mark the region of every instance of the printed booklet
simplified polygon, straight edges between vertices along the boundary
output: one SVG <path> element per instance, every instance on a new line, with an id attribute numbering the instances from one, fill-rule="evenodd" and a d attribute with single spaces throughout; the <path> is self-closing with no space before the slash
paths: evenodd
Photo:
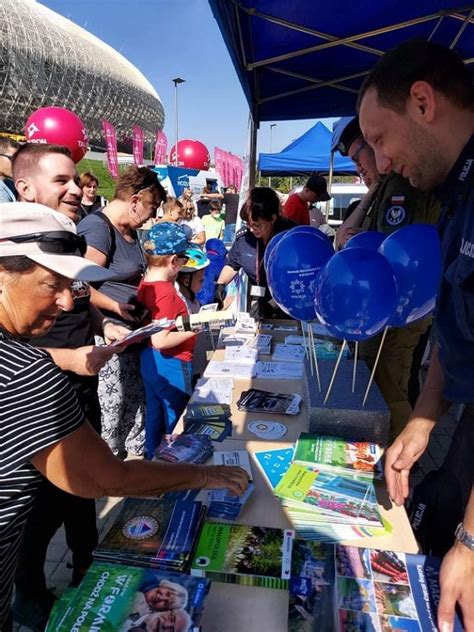
<path id="1" fill-rule="evenodd" d="M 437 632 L 436 610 L 439 599 L 439 559 L 418 555 L 380 551 L 340 545 L 333 545 L 295 540 L 293 544 L 288 622 L 288 632 Z M 462 632 L 461 624 L 457 619 L 453 631 Z"/>
<path id="2" fill-rule="evenodd" d="M 142 499 L 126 498 L 120 512 L 110 529 L 94 553 L 95 559 L 113 562 L 172 569 L 180 572 L 186 567 L 203 518 L 204 509 L 201 502 L 193 501 L 182 501 L 170 502 L 154 499 Z"/>
<path id="3" fill-rule="evenodd" d="M 205 521 L 200 535 L 191 567 L 191 575 L 206 577 L 215 581 L 287 590 L 290 573 L 292 544 L 295 531 L 244 525 L 209 522 Z"/>
<path id="4" fill-rule="evenodd" d="M 99 562 L 94 562 L 78 588 L 73 591 L 67 591 L 65 596 L 55 606 L 45 632 L 114 632 L 174 630 L 185 630 L 189 632 L 198 632 L 206 597 L 210 584 L 208 580 L 166 571 Z"/>
<path id="5" fill-rule="evenodd" d="M 342 438 L 301 433 L 297 441 L 294 456 L 294 461 L 308 465 L 316 465 L 322 470 L 354 475 L 367 479 L 382 478 L 383 470 L 381 464 L 382 450 L 376 443 L 347 441 Z"/>

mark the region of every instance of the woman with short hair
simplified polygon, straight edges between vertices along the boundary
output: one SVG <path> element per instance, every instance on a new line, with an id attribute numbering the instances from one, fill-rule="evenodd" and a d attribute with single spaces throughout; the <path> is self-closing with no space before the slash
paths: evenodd
<path id="1" fill-rule="evenodd" d="M 99 179 L 90 172 L 85 172 L 80 175 L 79 181 L 79 185 L 82 191 L 82 196 L 78 211 L 81 219 L 92 213 L 94 213 L 98 211 L 107 204 L 107 200 L 103 197 L 96 194 L 99 187 Z"/>

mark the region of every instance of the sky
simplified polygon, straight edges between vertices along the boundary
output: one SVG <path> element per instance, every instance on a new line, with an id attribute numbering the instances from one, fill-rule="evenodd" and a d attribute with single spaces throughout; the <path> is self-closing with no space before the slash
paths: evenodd
<path id="1" fill-rule="evenodd" d="M 170 146 L 175 142 L 174 78 L 181 77 L 187 81 L 178 87 L 179 137 L 197 139 L 204 143 L 213 155 L 214 145 L 238 155 L 245 155 L 248 138 L 248 106 L 226 47 L 207 0 L 39 0 L 43 4 L 84 28 L 117 50 L 138 68 L 156 89 L 165 109 L 165 130 Z M 316 123 L 316 119 L 300 121 L 277 122 L 272 131 L 272 152 L 280 151 Z M 270 121 L 262 123 L 258 135 L 258 151 L 270 152 Z M 326 119 L 325 123 L 332 127 L 333 119 Z"/>

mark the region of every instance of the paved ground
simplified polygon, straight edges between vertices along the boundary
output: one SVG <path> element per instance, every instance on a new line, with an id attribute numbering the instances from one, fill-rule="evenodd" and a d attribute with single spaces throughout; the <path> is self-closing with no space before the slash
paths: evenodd
<path id="1" fill-rule="evenodd" d="M 419 467 L 412 477 L 412 483 L 415 484 L 420 481 L 427 472 L 440 466 L 449 447 L 450 441 L 457 422 L 457 410 L 452 409 L 438 424 L 432 434 L 429 446 L 427 451 L 420 460 Z M 70 560 L 70 555 L 65 540 L 63 528 L 57 534 L 50 544 L 46 565 L 46 570 L 49 586 L 60 596 L 71 580 L 71 569 L 67 569 L 67 564 Z M 100 535 L 104 534 L 110 527 L 115 517 L 120 499 L 114 498 L 108 498 L 97 501 L 98 521 Z M 14 632 L 29 632 L 29 628 L 14 626 Z"/>

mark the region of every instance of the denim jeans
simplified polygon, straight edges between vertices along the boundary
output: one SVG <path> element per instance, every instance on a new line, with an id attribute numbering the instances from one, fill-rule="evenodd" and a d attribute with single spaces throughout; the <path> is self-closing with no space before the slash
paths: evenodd
<path id="1" fill-rule="evenodd" d="M 226 224 L 224 228 L 223 241 L 226 243 L 231 243 L 234 241 L 236 225 L 235 223 L 231 224 Z"/>

